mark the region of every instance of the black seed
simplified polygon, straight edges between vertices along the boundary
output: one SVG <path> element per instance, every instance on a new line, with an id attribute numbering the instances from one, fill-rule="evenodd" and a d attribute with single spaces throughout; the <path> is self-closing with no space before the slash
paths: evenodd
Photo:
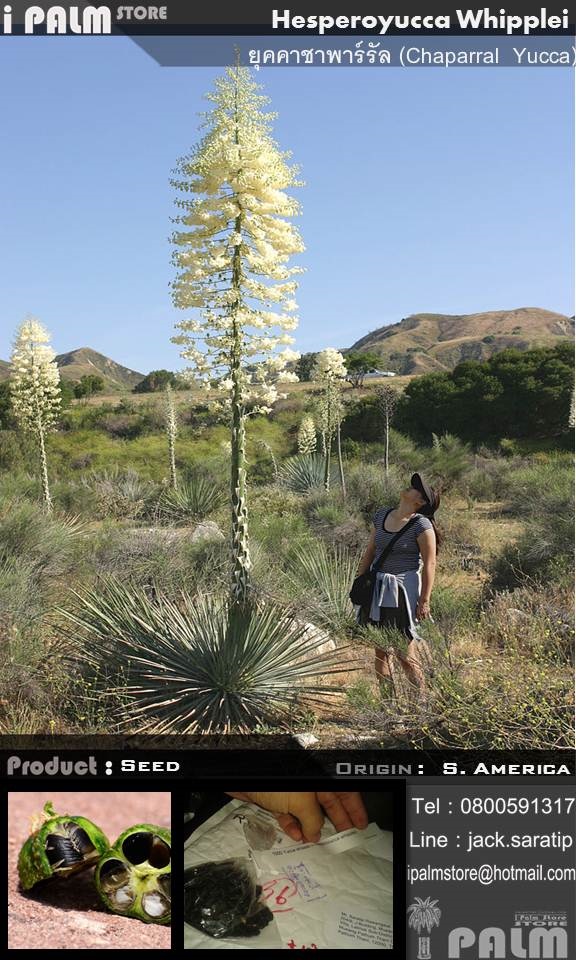
<path id="1" fill-rule="evenodd" d="M 63 837 L 51 833 L 47 838 L 45 848 L 47 857 L 50 865 L 54 870 L 65 869 L 69 867 L 82 862 L 85 858 L 75 844 L 72 838 L 68 836 Z"/>
<path id="2" fill-rule="evenodd" d="M 63 824 L 63 826 L 71 840 L 76 850 L 84 857 L 93 852 L 95 848 L 88 836 L 86 831 L 73 822 L 69 821 Z"/>
<path id="3" fill-rule="evenodd" d="M 148 861 L 152 867 L 159 869 L 166 867 L 170 863 L 171 857 L 171 851 L 170 847 L 166 842 L 155 834 L 151 839 Z"/>
<path id="4" fill-rule="evenodd" d="M 145 862 L 148 858 L 150 843 L 150 834 L 141 832 L 128 836 L 123 842 L 122 849 L 125 856 L 129 862 L 135 865 Z"/>
<path id="5" fill-rule="evenodd" d="M 130 863 L 137 865 L 147 861 L 153 868 L 160 869 L 170 864 L 171 854 L 170 846 L 157 835 L 143 832 L 139 832 L 128 837 L 123 841 L 122 848 L 124 854 Z"/>

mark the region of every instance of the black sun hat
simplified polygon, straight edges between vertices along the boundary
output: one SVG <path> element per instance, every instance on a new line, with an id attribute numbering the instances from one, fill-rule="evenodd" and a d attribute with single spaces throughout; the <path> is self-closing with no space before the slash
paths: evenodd
<path id="1" fill-rule="evenodd" d="M 414 473 L 411 478 L 411 486 L 419 491 L 427 502 L 417 511 L 429 517 L 433 516 L 439 505 L 439 497 L 435 490 L 427 483 L 423 479 L 419 473 Z"/>

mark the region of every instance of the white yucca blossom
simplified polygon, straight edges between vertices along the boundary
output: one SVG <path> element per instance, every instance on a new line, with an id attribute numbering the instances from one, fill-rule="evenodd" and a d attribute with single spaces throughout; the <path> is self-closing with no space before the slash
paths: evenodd
<path id="1" fill-rule="evenodd" d="M 205 117 L 206 134 L 191 155 L 180 160 L 177 166 L 178 179 L 171 181 L 177 189 L 196 196 L 177 200 L 183 212 L 174 220 L 185 228 L 175 232 L 172 238 L 176 248 L 172 258 L 180 272 L 172 285 L 174 304 L 182 309 L 199 308 L 203 318 L 193 317 L 176 324 L 181 333 L 172 339 L 183 348 L 182 356 L 191 363 L 191 375 L 214 386 L 219 381 L 230 382 L 233 363 L 239 365 L 235 385 L 243 405 L 256 403 L 261 410 L 268 384 L 284 382 L 285 367 L 298 355 L 283 353 L 283 362 L 266 366 L 267 378 L 255 375 L 255 367 L 280 345 L 294 342 L 287 332 L 297 327 L 294 275 L 302 268 L 288 265 L 289 257 L 305 249 L 296 228 L 284 218 L 300 213 L 299 203 L 285 193 L 286 188 L 298 185 L 295 168 L 286 163 L 290 154 L 280 151 L 270 133 L 273 115 L 261 110 L 268 98 L 261 96 L 247 68 L 236 66 L 216 81 L 216 90 L 207 97 L 215 106 Z M 278 328 L 283 339 L 260 336 L 261 331 Z M 238 357 L 238 340 L 242 348 Z"/>
<path id="2" fill-rule="evenodd" d="M 299 428 L 297 437 L 298 453 L 302 455 L 307 455 L 315 453 L 317 448 L 317 443 L 316 430 L 313 418 L 310 416 L 305 416 L 302 420 Z"/>
<path id="3" fill-rule="evenodd" d="M 297 325 L 294 277 L 303 268 L 289 265 L 290 258 L 304 250 L 302 239 L 288 218 L 300 213 L 299 203 L 285 191 L 300 184 L 295 167 L 288 163 L 290 153 L 280 151 L 271 134 L 273 115 L 262 110 L 268 99 L 260 94 L 248 68 L 235 65 L 216 81 L 216 89 L 206 97 L 214 107 L 204 115 L 204 136 L 190 154 L 178 162 L 172 185 L 182 194 L 176 202 L 181 212 L 173 221 L 181 226 L 173 233 L 173 260 L 178 272 L 172 285 L 174 306 L 197 313 L 177 324 L 179 332 L 173 339 L 190 365 L 188 375 L 200 382 L 217 404 L 228 403 L 231 425 L 231 480 L 234 599 L 242 602 L 247 599 L 249 562 L 246 496 L 245 424 L 248 413 L 266 413 L 280 396 L 276 385 L 298 379 L 288 367 L 300 356 L 288 347 L 294 340 L 289 334 Z"/>
<path id="4" fill-rule="evenodd" d="M 17 331 L 11 356 L 10 387 L 12 409 L 21 428 L 34 434 L 38 442 L 44 500 L 48 511 L 52 506 L 49 488 L 45 440 L 46 433 L 54 427 L 61 405 L 60 375 L 55 360 L 55 353 L 49 345 L 50 337 L 46 329 L 33 316 L 27 316 Z"/>
<path id="5" fill-rule="evenodd" d="M 320 381 L 345 379 L 347 374 L 344 357 L 340 352 L 333 348 L 327 348 L 317 354 L 313 371 L 313 379 Z"/>

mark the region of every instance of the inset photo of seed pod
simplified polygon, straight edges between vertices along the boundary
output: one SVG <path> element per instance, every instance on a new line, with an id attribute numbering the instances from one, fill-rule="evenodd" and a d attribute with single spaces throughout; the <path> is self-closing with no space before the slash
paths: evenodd
<path id="1" fill-rule="evenodd" d="M 9 904 L 8 921 L 9 949 L 42 949 L 49 943 L 52 949 L 125 949 L 130 948 L 169 949 L 171 944 L 169 925 L 171 916 L 171 796 L 165 792 L 13 792 L 8 795 Z"/>
<path id="2" fill-rule="evenodd" d="M 147 824 L 143 824 L 131 828 L 123 833 L 97 864 L 95 878 L 96 886 L 103 901 L 109 909 L 122 915 L 138 918 L 149 923 L 169 924 L 171 912 L 171 838 L 169 830 Z"/>

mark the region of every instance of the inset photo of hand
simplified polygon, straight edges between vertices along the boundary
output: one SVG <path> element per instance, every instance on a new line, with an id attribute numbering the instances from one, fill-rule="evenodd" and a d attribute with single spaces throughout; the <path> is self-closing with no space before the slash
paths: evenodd
<path id="1" fill-rule="evenodd" d="M 248 792 L 232 791 L 226 793 L 192 794 L 187 822 L 190 832 L 184 848 L 184 942 L 186 949 L 307 949 L 334 948 L 391 950 L 393 943 L 394 876 L 393 871 L 394 799 L 393 791 L 366 792 L 340 791 Z"/>

